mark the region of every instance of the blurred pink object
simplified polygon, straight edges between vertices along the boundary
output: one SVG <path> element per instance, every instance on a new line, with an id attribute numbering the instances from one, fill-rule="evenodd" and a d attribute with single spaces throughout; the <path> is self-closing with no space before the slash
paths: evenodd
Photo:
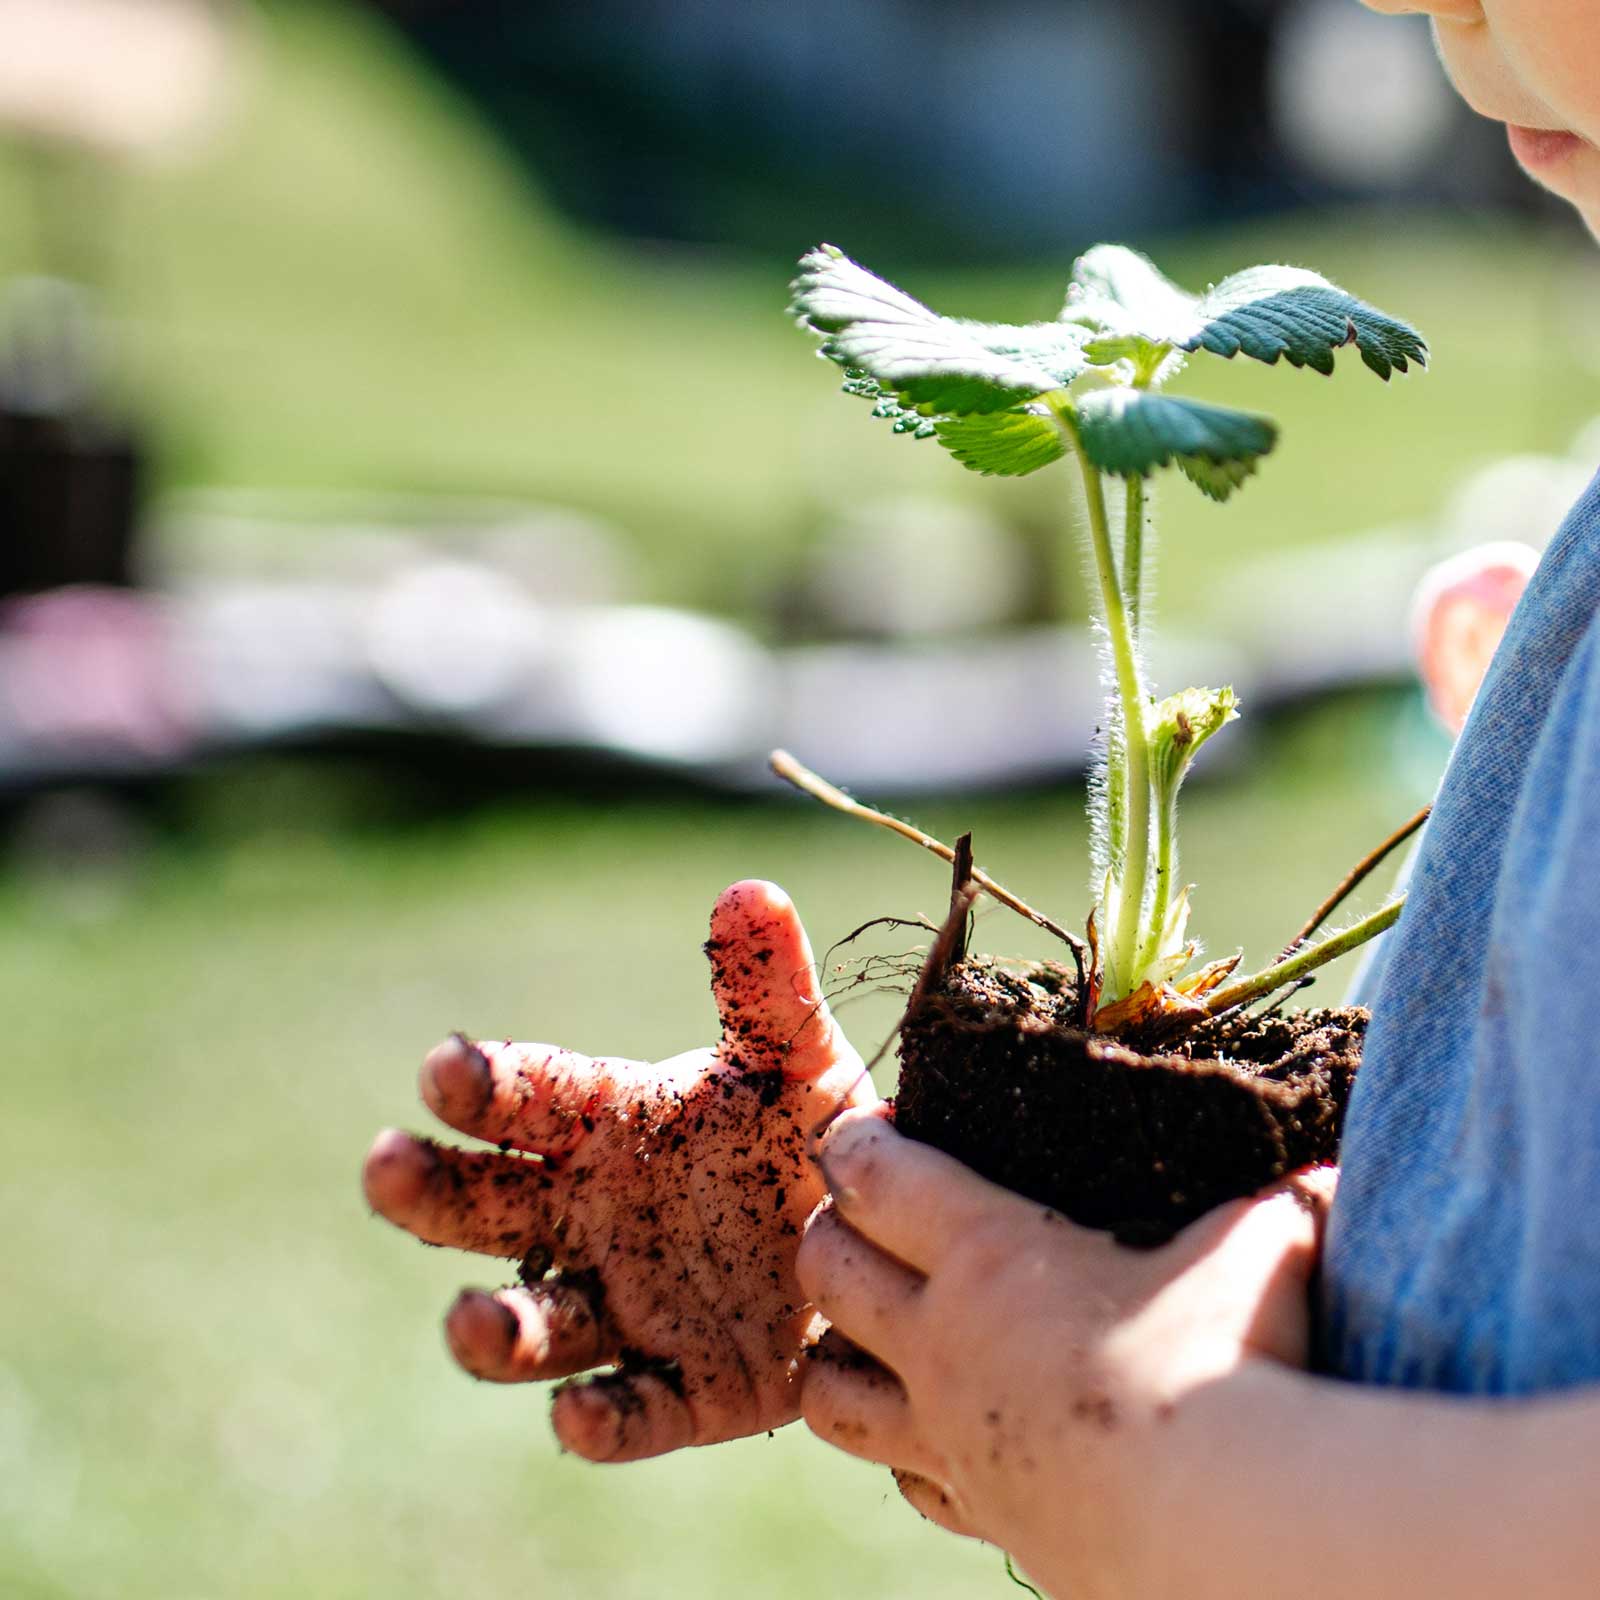
<path id="1" fill-rule="evenodd" d="M 192 722 L 174 672 L 169 629 L 158 603 L 138 592 L 80 585 L 10 601 L 0 608 L 0 722 L 32 746 L 101 756 L 172 757 L 191 742 Z"/>
<path id="2" fill-rule="evenodd" d="M 1479 545 L 1437 565 L 1424 576 L 1413 606 L 1413 638 L 1419 668 L 1433 711 L 1452 733 L 1459 733 L 1510 617 L 1539 561 L 1539 553 L 1525 543 L 1505 541 Z"/>

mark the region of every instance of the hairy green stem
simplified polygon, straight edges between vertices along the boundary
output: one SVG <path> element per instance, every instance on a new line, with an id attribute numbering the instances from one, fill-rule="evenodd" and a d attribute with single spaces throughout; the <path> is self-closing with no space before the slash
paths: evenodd
<path id="1" fill-rule="evenodd" d="M 1140 474 L 1126 480 L 1125 519 L 1123 557 L 1123 583 L 1130 623 L 1136 640 L 1140 634 L 1142 626 L 1142 583 L 1144 563 L 1143 543 L 1145 530 L 1145 478 Z"/>
<path id="2" fill-rule="evenodd" d="M 1156 859 L 1151 911 L 1136 956 L 1137 969 L 1143 972 L 1159 953 L 1171 898 L 1172 881 L 1176 868 L 1176 791 L 1156 806 Z M 1126 479 L 1122 577 L 1130 625 L 1136 644 L 1142 633 L 1146 477 L 1142 474 Z"/>
<path id="3" fill-rule="evenodd" d="M 1294 982 L 1340 956 L 1348 953 L 1389 928 L 1398 920 L 1405 903 L 1403 896 L 1339 933 L 1335 934 L 1252 976 L 1237 980 L 1212 994 L 1207 1001 L 1207 1011 L 1213 1015 L 1250 1003 Z"/>
<path id="4" fill-rule="evenodd" d="M 1145 690 L 1112 544 L 1102 476 L 1084 451 L 1070 404 L 1063 400 L 1051 405 L 1078 460 L 1085 488 L 1089 525 L 1106 629 L 1110 641 L 1120 709 L 1120 743 L 1114 736 L 1108 743 L 1107 797 L 1112 811 L 1112 882 L 1119 888 L 1116 926 L 1105 930 L 1118 992 L 1105 991 L 1106 1002 L 1122 998 L 1135 967 L 1148 872 L 1151 812 Z M 1115 814 L 1119 802 L 1123 810 L 1121 850 L 1117 850 Z"/>
<path id="5" fill-rule="evenodd" d="M 1172 886 L 1177 864 L 1176 836 L 1177 786 L 1173 785 L 1161 798 L 1156 808 L 1155 878 L 1152 893 L 1152 904 L 1137 955 L 1138 970 L 1144 972 L 1160 953 L 1171 902 Z"/>

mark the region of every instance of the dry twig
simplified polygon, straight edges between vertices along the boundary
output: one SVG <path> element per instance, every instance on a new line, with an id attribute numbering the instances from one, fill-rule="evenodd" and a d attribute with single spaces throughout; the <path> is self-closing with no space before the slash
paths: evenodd
<path id="1" fill-rule="evenodd" d="M 836 810 L 886 828 L 915 843 L 947 862 L 955 862 L 954 849 L 906 822 L 862 804 L 800 763 L 788 751 L 776 750 L 769 759 L 772 772 L 796 788 Z M 1085 961 L 1088 951 L 1083 941 L 1000 885 L 980 869 L 972 868 L 972 881 L 996 900 L 1068 945 L 1077 968 L 1080 986 L 1085 982 Z"/>
<path id="2" fill-rule="evenodd" d="M 1343 902 L 1387 857 L 1391 852 L 1417 832 L 1430 816 L 1431 806 L 1426 806 L 1364 858 L 1356 864 L 1283 951 L 1279 961 L 1287 960 L 1311 937 Z"/>

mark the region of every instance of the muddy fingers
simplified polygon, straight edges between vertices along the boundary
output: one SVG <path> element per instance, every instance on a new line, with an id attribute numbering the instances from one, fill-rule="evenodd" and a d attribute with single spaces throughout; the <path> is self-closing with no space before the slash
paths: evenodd
<path id="1" fill-rule="evenodd" d="M 368 1157 L 363 1183 L 374 1210 L 421 1240 L 522 1260 L 521 1287 L 463 1293 L 445 1317 L 445 1337 L 457 1361 L 471 1374 L 500 1384 L 563 1378 L 609 1366 L 615 1371 L 562 1392 L 552 1415 L 564 1444 L 592 1459 L 629 1460 L 782 1426 L 799 1415 L 799 1359 L 816 1322 L 794 1275 L 795 1256 L 808 1218 L 824 1196 L 821 1174 L 806 1157 L 806 1138 L 845 1105 L 874 1102 L 871 1079 L 822 1006 L 808 942 L 786 895 L 767 883 L 745 883 L 722 895 L 712 919 L 711 953 L 723 1043 L 650 1063 L 583 1056 L 546 1045 L 446 1040 L 427 1055 L 419 1083 L 425 1104 L 451 1128 L 502 1149 L 453 1150 L 396 1131 L 381 1136 Z"/>
<path id="2" fill-rule="evenodd" d="M 792 901 L 782 889 L 766 881 L 748 880 L 728 888 L 714 906 L 706 952 L 711 963 L 713 993 L 724 1030 L 720 1053 L 729 1061 L 754 1071 L 781 1069 L 787 1079 L 813 1079 L 852 1053 L 841 1039 L 822 995 L 812 950 Z"/>
<path id="3" fill-rule="evenodd" d="M 538 1247 L 563 1257 L 565 1185 L 539 1161 L 487 1151 L 466 1151 L 440 1146 L 395 1129 L 380 1134 L 369 1152 L 363 1172 L 364 1189 L 372 1209 L 426 1243 L 449 1246 L 498 1257 L 522 1257 Z"/>
<path id="4" fill-rule="evenodd" d="M 902 1469 L 892 1469 L 895 1483 L 903 1497 L 920 1515 L 947 1531 L 959 1536 L 978 1539 L 982 1537 L 970 1523 L 961 1507 L 951 1492 L 933 1479 Z"/>
<path id="5" fill-rule="evenodd" d="M 676 1367 L 663 1365 L 661 1372 L 623 1370 L 562 1387 L 554 1397 L 551 1416 L 555 1433 L 563 1447 L 594 1462 L 623 1463 L 661 1455 L 696 1442 L 694 1422 Z"/>
<path id="6" fill-rule="evenodd" d="M 531 1288 L 507 1289 L 494 1294 L 464 1289 L 445 1319 L 445 1333 L 453 1356 L 468 1373 L 486 1381 L 506 1384 L 567 1378 L 618 1358 L 617 1343 L 603 1323 L 602 1293 L 597 1282 L 581 1274 L 569 1281 L 554 1279 Z"/>
<path id="7" fill-rule="evenodd" d="M 492 1143 L 504 1143 L 554 1159 L 571 1154 L 592 1131 L 597 1114 L 623 1092 L 639 1069 L 637 1063 L 594 1059 L 546 1044 L 484 1041 L 477 1044 L 457 1033 L 434 1048 L 425 1060 L 418 1081 L 423 1100 L 440 1120 L 459 1131 Z"/>
<path id="8" fill-rule="evenodd" d="M 943 1474 L 944 1464 L 923 1443 L 917 1431 L 905 1389 L 895 1374 L 850 1344 L 836 1329 L 830 1329 L 815 1348 L 806 1364 L 801 1400 L 802 1418 L 819 1438 L 852 1455 L 889 1464 L 930 1479 Z"/>
<path id="9" fill-rule="evenodd" d="M 615 1360 L 619 1353 L 617 1337 L 605 1318 L 603 1287 L 597 1274 L 579 1273 L 567 1278 L 559 1276 L 533 1287 L 507 1291 L 503 1297 L 518 1322 L 517 1335 L 512 1348 L 513 1364 L 530 1376 L 541 1380 L 564 1378 Z"/>

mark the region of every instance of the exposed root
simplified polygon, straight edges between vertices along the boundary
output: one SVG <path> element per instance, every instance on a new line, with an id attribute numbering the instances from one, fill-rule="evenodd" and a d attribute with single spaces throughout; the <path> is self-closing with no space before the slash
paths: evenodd
<path id="1" fill-rule="evenodd" d="M 860 818 L 899 834 L 950 863 L 955 859 L 955 850 L 910 824 L 861 803 L 804 766 L 785 750 L 773 751 L 768 761 L 774 773 L 801 791 L 842 813 Z M 979 887 L 1001 903 L 1068 945 L 1081 976 L 1088 951 L 1085 942 L 1002 886 L 982 871 L 973 867 L 970 877 Z"/>
<path id="2" fill-rule="evenodd" d="M 881 916 L 864 923 L 835 942 L 826 952 L 820 967 L 825 971 L 836 952 L 853 942 L 869 930 L 882 926 L 910 928 L 915 927 L 936 935 L 939 928 L 926 917 L 906 918 L 891 916 Z"/>

